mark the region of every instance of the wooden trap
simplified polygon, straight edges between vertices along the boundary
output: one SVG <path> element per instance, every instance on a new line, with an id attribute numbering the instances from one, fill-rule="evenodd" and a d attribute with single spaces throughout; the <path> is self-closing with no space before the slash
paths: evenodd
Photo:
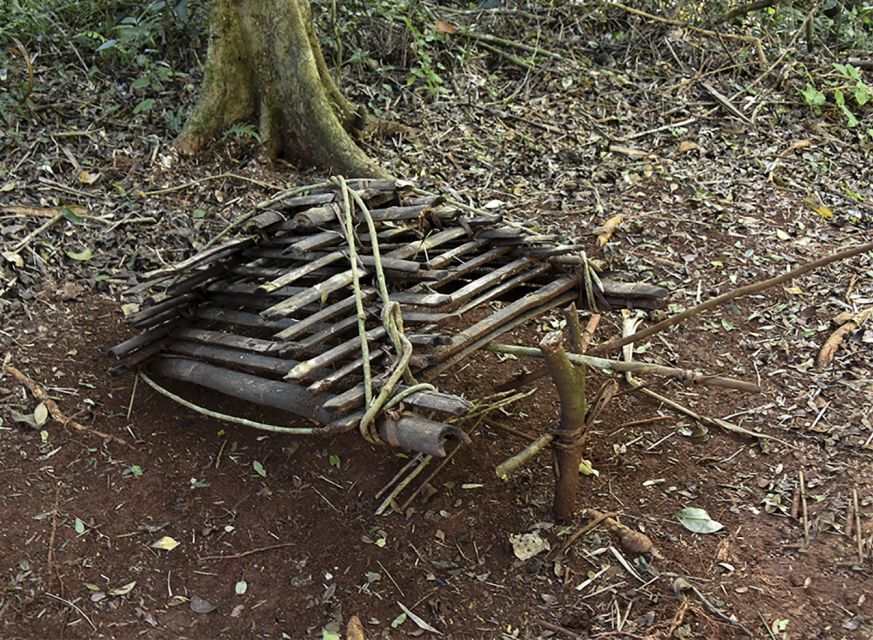
<path id="1" fill-rule="evenodd" d="M 423 195 L 406 182 L 356 179 L 347 183 L 350 193 L 333 184 L 323 184 L 274 201 L 247 219 L 249 235 L 206 249 L 173 267 L 153 272 L 128 293 L 146 297 L 141 309 L 125 319 L 143 332 L 108 351 L 120 361 L 112 371 L 143 367 L 144 379 L 177 400 L 221 418 L 281 432 L 301 434 L 332 434 L 357 428 L 366 409 L 364 359 L 370 365 L 374 394 L 385 384 L 398 354 L 396 335 L 390 335 L 381 312 L 386 307 L 375 275 L 381 267 L 390 300 L 400 305 L 404 334 L 413 348 L 405 381 L 394 390 L 402 394 L 413 378 L 427 380 L 524 322 L 571 301 L 588 308 L 655 307 L 667 292 L 651 285 L 627 284 L 591 274 L 580 247 L 503 222 L 500 216 L 445 202 L 440 196 Z M 391 445 L 441 456 L 446 438 L 467 436 L 446 421 L 469 410 L 468 400 L 432 389 L 407 394 L 398 405 L 380 412 L 373 426 L 380 440 Z M 211 413 L 200 398 L 196 405 L 152 382 L 152 377 L 187 383 L 288 414 L 287 425 L 266 425 L 245 417 Z M 362 350 L 358 310 L 360 300 L 368 350 Z M 347 223 L 354 225 L 354 247 L 348 246 Z"/>

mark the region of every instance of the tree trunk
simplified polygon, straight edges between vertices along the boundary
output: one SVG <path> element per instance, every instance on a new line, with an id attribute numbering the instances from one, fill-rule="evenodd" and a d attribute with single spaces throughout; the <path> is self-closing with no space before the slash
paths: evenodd
<path id="1" fill-rule="evenodd" d="M 210 39 L 201 95 L 177 140 L 177 145 L 183 152 L 194 153 L 218 133 L 237 123 L 257 119 L 261 141 L 271 157 L 283 157 L 302 165 L 313 165 L 354 177 L 386 177 L 386 173 L 357 146 L 349 133 L 360 118 L 354 105 L 343 96 L 330 76 L 316 37 L 308 0 L 214 0 Z"/>

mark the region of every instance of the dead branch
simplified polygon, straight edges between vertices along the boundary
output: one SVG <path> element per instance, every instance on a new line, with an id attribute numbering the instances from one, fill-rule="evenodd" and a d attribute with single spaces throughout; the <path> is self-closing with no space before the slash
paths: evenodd
<path id="1" fill-rule="evenodd" d="M 604 5 L 622 10 L 633 15 L 652 21 L 680 27 L 696 33 L 721 40 L 735 40 L 748 42 L 753 44 L 762 67 L 767 63 L 761 40 L 755 36 L 718 32 L 694 26 L 678 20 L 663 17 L 630 7 L 619 2 L 603 2 Z"/>
<path id="2" fill-rule="evenodd" d="M 507 480 L 509 475 L 513 473 L 527 462 L 534 457 L 554 440 L 554 434 L 544 434 L 529 444 L 526 448 L 502 462 L 495 469 L 497 477 L 503 480 Z"/>
<path id="3" fill-rule="evenodd" d="M 83 425 L 65 416 L 56 403 L 40 385 L 28 376 L 12 365 L 4 364 L 4 370 L 29 390 L 35 398 L 43 402 L 51 417 L 63 426 L 72 428 L 78 431 L 91 434 L 101 438 L 114 441 L 134 450 L 138 449 L 124 439 Z"/>
<path id="4" fill-rule="evenodd" d="M 844 260 L 866 252 L 873 251 L 873 242 L 868 242 L 851 248 L 843 249 L 837 252 L 805 264 L 781 275 L 759 282 L 750 284 L 727 292 L 684 311 L 629 336 L 616 339 L 600 345 L 589 351 L 592 356 L 611 352 L 625 345 L 640 341 L 712 308 L 719 306 L 731 300 L 762 291 L 784 283 L 819 268 L 834 262 Z"/>
<path id="5" fill-rule="evenodd" d="M 746 15 L 755 11 L 773 6 L 779 3 L 781 0 L 756 0 L 745 5 L 738 6 L 716 18 L 706 23 L 707 27 L 712 28 Z"/>
<path id="6" fill-rule="evenodd" d="M 209 561 L 220 560 L 237 559 L 264 552 L 277 549 L 293 546 L 295 543 L 288 542 L 290 543 L 282 543 L 256 548 L 234 554 L 220 555 L 202 556 L 197 559 L 200 561 Z"/>
<path id="7" fill-rule="evenodd" d="M 576 364 L 581 364 L 605 371 L 646 373 L 673 378 L 692 385 L 696 384 L 734 389 L 749 392 L 757 393 L 762 390 L 757 384 L 731 378 L 707 375 L 693 370 L 683 369 L 648 363 L 624 362 L 579 354 L 567 353 L 567 359 Z M 492 343 L 483 349 L 490 351 L 528 357 L 544 357 L 544 351 L 536 348 Z"/>

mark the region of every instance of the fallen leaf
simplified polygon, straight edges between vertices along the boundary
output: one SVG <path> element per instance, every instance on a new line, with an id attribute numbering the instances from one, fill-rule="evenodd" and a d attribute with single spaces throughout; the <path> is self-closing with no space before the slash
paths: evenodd
<path id="1" fill-rule="evenodd" d="M 189 606 L 192 611 L 199 614 L 206 614 L 210 613 L 218 608 L 218 605 L 211 603 L 195 594 L 190 597 Z"/>
<path id="2" fill-rule="evenodd" d="M 440 631 L 433 627 L 402 604 L 399 601 L 397 604 L 408 617 L 411 620 L 420 628 L 424 630 L 439 635 L 443 635 Z"/>
<path id="3" fill-rule="evenodd" d="M 624 220 L 624 214 L 617 214 L 609 219 L 602 225 L 594 229 L 594 231 L 597 235 L 597 247 L 603 247 L 608 243 L 614 233 L 620 226 Z"/>
<path id="4" fill-rule="evenodd" d="M 131 592 L 136 585 L 136 581 L 132 581 L 116 589 L 111 590 L 107 593 L 111 596 L 116 596 L 118 597 L 126 595 Z"/>
<path id="5" fill-rule="evenodd" d="M 453 24 L 446 22 L 442 21 L 438 21 L 434 26 L 435 30 L 439 33 L 451 34 L 455 34 L 458 29 Z"/>
<path id="6" fill-rule="evenodd" d="M 366 638 L 362 624 L 358 616 L 353 614 L 349 619 L 346 631 L 347 640 L 366 640 Z"/>
<path id="7" fill-rule="evenodd" d="M 24 268 L 24 262 L 22 258 L 18 253 L 9 251 L 5 251 L 1 254 L 4 259 L 12 264 L 18 268 Z"/>
<path id="8" fill-rule="evenodd" d="M 92 185 L 100 178 L 101 174 L 99 173 L 90 173 L 82 169 L 79 173 L 78 178 L 81 183 L 88 185 Z"/>
<path id="9" fill-rule="evenodd" d="M 171 551 L 177 547 L 181 544 L 170 536 L 164 536 L 159 539 L 151 544 L 151 548 L 159 549 L 162 550 Z"/>
<path id="10" fill-rule="evenodd" d="M 699 146 L 696 142 L 689 140 L 685 140 L 680 143 L 679 148 L 679 153 L 686 153 L 689 151 L 694 150 L 699 148 Z"/>
<path id="11" fill-rule="evenodd" d="M 812 146 L 812 141 L 808 139 L 804 139 L 799 141 L 794 142 L 788 146 L 785 150 L 780 153 L 780 157 L 784 157 L 790 154 L 795 151 L 802 149 L 807 148 Z"/>
<path id="12" fill-rule="evenodd" d="M 717 532 L 723 528 L 722 524 L 710 518 L 709 514 L 703 509 L 691 507 L 686 507 L 675 514 L 680 523 L 687 529 L 696 533 L 707 534 Z"/>
<path id="13" fill-rule="evenodd" d="M 524 534 L 510 534 L 509 539 L 512 545 L 515 556 L 520 560 L 525 561 L 544 551 L 550 550 L 550 544 L 548 540 L 544 539 L 537 533 L 526 533 Z"/>
<path id="14" fill-rule="evenodd" d="M 45 402 L 41 402 L 35 409 L 33 413 L 33 417 L 37 428 L 42 427 L 48 420 L 49 416 L 49 412 L 45 404 Z"/>
<path id="15" fill-rule="evenodd" d="M 817 194 L 813 194 L 804 199 L 804 204 L 814 212 L 825 219 L 830 219 L 834 216 L 832 209 L 825 205 L 821 199 Z"/>
<path id="16" fill-rule="evenodd" d="M 69 251 L 65 252 L 68 257 L 74 260 L 79 261 L 87 261 L 91 259 L 93 255 L 92 250 L 86 247 L 86 248 L 79 252 Z"/>

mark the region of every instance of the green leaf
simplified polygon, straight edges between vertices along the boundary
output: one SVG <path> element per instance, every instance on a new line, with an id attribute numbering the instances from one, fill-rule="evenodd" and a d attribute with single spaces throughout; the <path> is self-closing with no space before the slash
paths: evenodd
<path id="1" fill-rule="evenodd" d="M 266 478 L 267 474 L 266 470 L 260 461 L 255 460 L 252 465 L 255 472 L 262 477 Z"/>
<path id="2" fill-rule="evenodd" d="M 235 585 L 235 593 L 238 595 L 243 595 L 246 593 L 248 586 L 246 580 L 239 580 Z"/>
<path id="3" fill-rule="evenodd" d="M 64 218 L 69 221 L 75 223 L 82 223 L 83 219 L 70 209 L 67 207 L 62 207 L 61 210 Z"/>
<path id="4" fill-rule="evenodd" d="M 144 75 L 136 79 L 131 85 L 131 89 L 142 89 L 148 87 L 150 83 L 150 78 Z"/>
<path id="5" fill-rule="evenodd" d="M 93 256 L 92 250 L 87 247 L 80 252 L 68 251 L 65 252 L 68 257 L 74 260 L 79 261 L 86 261 L 90 260 Z"/>
<path id="6" fill-rule="evenodd" d="M 131 475 L 136 477 L 140 477 L 144 474 L 141 466 L 137 465 L 131 465 L 128 469 Z"/>
<path id="7" fill-rule="evenodd" d="M 133 110 L 134 115 L 150 110 L 155 104 L 155 99 L 148 98 L 143 100 L 136 105 Z"/>
<path id="8" fill-rule="evenodd" d="M 805 90 L 801 92 L 807 104 L 812 107 L 816 107 L 825 103 L 826 99 L 824 93 L 818 90 L 812 84 L 808 84 Z"/>
<path id="9" fill-rule="evenodd" d="M 79 535 L 85 534 L 86 528 L 84 523 L 78 516 L 75 520 L 74 526 L 75 532 Z"/>
<path id="10" fill-rule="evenodd" d="M 723 528 L 722 524 L 710 518 L 709 514 L 703 509 L 691 507 L 686 507 L 675 514 L 680 523 L 687 529 L 693 532 L 704 534 L 715 533 Z"/>
<path id="11" fill-rule="evenodd" d="M 331 631 L 325 627 L 322 630 L 322 640 L 341 640 L 341 636 L 335 632 Z"/>
<path id="12" fill-rule="evenodd" d="M 13 421 L 19 423 L 27 425 L 30 429 L 38 429 L 39 427 L 36 423 L 33 415 L 21 413 L 14 409 L 10 409 L 10 414 Z"/>
<path id="13" fill-rule="evenodd" d="M 871 90 L 867 85 L 863 83 L 859 83 L 853 90 L 853 95 L 857 104 L 860 106 L 864 106 L 870 100 L 871 94 Z"/>
<path id="14" fill-rule="evenodd" d="M 201 208 L 197 208 L 199 209 L 195 209 L 192 213 L 192 217 L 196 219 L 200 219 L 205 217 L 207 214 L 206 210 Z"/>
<path id="15" fill-rule="evenodd" d="M 406 621 L 407 617 L 407 613 L 401 613 L 392 621 L 390 625 L 392 629 L 396 629 L 400 626 Z"/>
<path id="16" fill-rule="evenodd" d="M 336 454 L 331 454 L 329 457 L 329 464 L 339 470 L 341 467 L 341 461 L 340 457 Z"/>

